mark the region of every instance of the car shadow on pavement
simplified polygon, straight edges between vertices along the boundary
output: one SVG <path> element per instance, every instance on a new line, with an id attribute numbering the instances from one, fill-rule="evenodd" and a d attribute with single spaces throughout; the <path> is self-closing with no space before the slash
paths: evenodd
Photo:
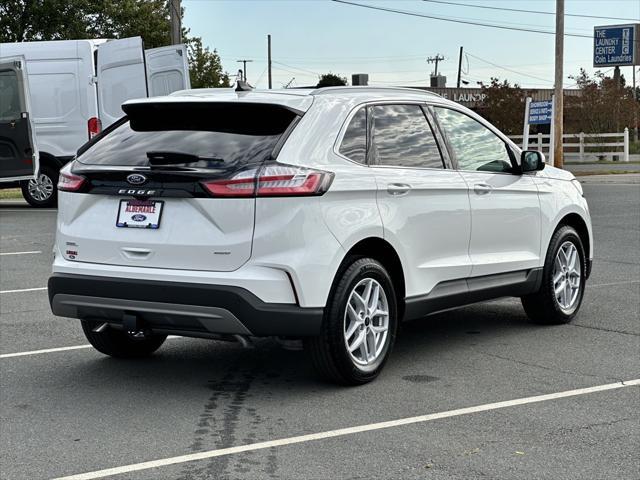
<path id="1" fill-rule="evenodd" d="M 331 390 L 343 388 L 325 382 L 316 376 L 303 352 L 285 350 L 275 339 L 257 339 L 253 348 L 244 348 L 235 343 L 179 338 L 167 340 L 157 353 L 150 358 L 130 360 L 104 357 L 92 351 L 90 359 L 69 364 L 66 371 L 70 382 L 76 385 L 88 382 L 94 384 L 99 377 L 101 394 L 110 395 L 114 386 L 138 390 L 157 389 L 161 391 L 170 385 L 173 392 L 205 386 L 210 389 L 234 389 L 237 384 L 249 381 L 253 384 L 259 383 L 272 389 L 295 390 L 302 394 L 310 390 Z M 461 356 L 469 347 L 500 336 L 518 335 L 525 331 L 534 331 L 545 327 L 529 324 L 519 302 L 505 300 L 432 315 L 423 319 L 404 323 L 400 327 L 394 349 L 386 370 L 410 371 L 413 364 L 426 364 L 446 351 L 450 355 L 455 355 L 458 349 Z"/>

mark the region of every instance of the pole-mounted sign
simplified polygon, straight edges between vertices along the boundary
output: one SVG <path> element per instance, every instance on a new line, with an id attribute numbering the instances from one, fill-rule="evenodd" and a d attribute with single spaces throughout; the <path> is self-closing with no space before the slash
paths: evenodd
<path id="1" fill-rule="evenodd" d="M 618 66 L 630 66 L 640 64 L 640 24 L 629 24 L 627 25 L 620 25 L 598 26 L 594 27 L 594 56 L 593 67 Z"/>
<path id="2" fill-rule="evenodd" d="M 554 109 L 553 100 L 538 101 L 533 102 L 530 96 L 525 99 L 525 112 L 524 119 L 523 140 L 522 149 L 526 151 L 529 147 L 529 135 L 530 125 L 551 124 L 550 131 L 550 136 L 549 149 L 547 158 L 547 162 L 552 166 L 554 165 L 554 141 L 555 135 L 553 121 L 553 115 Z M 542 145 L 538 143 L 537 147 L 538 151 L 542 151 Z"/>
<path id="3" fill-rule="evenodd" d="M 552 122 L 553 110 L 553 105 L 551 100 L 541 101 L 531 102 L 529 108 L 528 122 L 530 125 L 539 124 L 549 124 Z"/>

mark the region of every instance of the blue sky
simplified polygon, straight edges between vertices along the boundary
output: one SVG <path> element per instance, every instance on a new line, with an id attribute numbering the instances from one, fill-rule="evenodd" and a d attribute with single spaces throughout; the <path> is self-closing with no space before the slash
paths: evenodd
<path id="1" fill-rule="evenodd" d="M 191 29 L 191 35 L 201 36 L 205 45 L 219 50 L 225 70 L 232 74 L 241 66 L 235 60 L 243 58 L 254 60 L 247 67 L 249 83 L 266 88 L 266 35 L 272 34 L 272 48 L 274 89 L 295 78 L 293 86 L 316 84 L 318 74 L 330 71 L 350 78 L 352 73 L 369 73 L 370 84 L 426 85 L 433 66 L 426 63 L 426 58 L 438 54 L 446 56 L 438 70 L 447 77 L 447 86 L 455 86 L 459 47 L 463 46 L 468 55 L 463 60 L 463 76 L 471 87 L 494 76 L 528 87 L 553 88 L 554 36 L 474 26 L 371 10 L 324 0 L 182 0 L 185 11 L 184 26 Z M 351 0 L 360 3 L 431 15 L 554 31 L 554 15 L 509 12 L 440 4 L 417 0 Z M 640 0 L 566 0 L 566 13 L 640 19 Z M 592 38 L 565 37 L 565 88 L 575 83 L 566 78 L 583 67 L 592 72 Z M 450 0 L 457 3 L 554 12 L 555 0 Z M 595 25 L 634 23 L 619 20 L 565 17 L 565 32 L 591 36 Z M 623 67 L 621 72 L 631 81 L 631 67 Z"/>

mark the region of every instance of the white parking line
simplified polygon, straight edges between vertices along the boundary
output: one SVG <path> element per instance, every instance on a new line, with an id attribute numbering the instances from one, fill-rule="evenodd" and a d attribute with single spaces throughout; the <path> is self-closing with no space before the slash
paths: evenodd
<path id="1" fill-rule="evenodd" d="M 30 351 L 19 352 L 4 354 L 0 354 L 0 359 L 17 357 L 34 355 L 73 350 L 90 348 L 92 345 L 87 344 L 85 345 L 80 345 L 64 347 L 60 347 Z"/>
<path id="2" fill-rule="evenodd" d="M 23 255 L 32 254 L 40 254 L 43 252 L 41 251 L 24 251 L 22 252 L 4 252 L 0 253 L 0 256 Z"/>
<path id="3" fill-rule="evenodd" d="M 13 293 L 27 292 L 36 291 L 40 291 L 47 290 L 47 287 L 39 287 L 37 288 L 28 288 L 24 289 L 8 290 L 4 290 L 0 291 L 0 294 Z"/>
<path id="4" fill-rule="evenodd" d="M 42 213 L 57 212 L 57 210 L 55 209 L 33 209 L 27 208 L 21 209 L 1 208 L 3 204 L 0 204 L 0 213 L 7 212 L 18 213 L 29 212 L 38 213 Z"/>
<path id="5" fill-rule="evenodd" d="M 434 420 L 528 404 L 582 395 L 640 385 L 640 379 L 566 391 L 493 403 L 389 421 L 369 424 L 280 439 L 213 450 L 116 467 L 63 477 L 55 480 L 90 480 L 155 468 L 246 452 L 343 436 L 407 425 L 423 423 Z"/>
<path id="6" fill-rule="evenodd" d="M 84 345 L 79 345 L 63 347 L 59 347 L 29 351 L 17 352 L 5 354 L 0 354 L 0 359 L 27 356 L 59 352 L 74 350 L 91 348 L 91 345 L 87 344 L 82 344 Z M 173 335 L 170 335 L 166 338 L 168 339 L 184 338 L 179 336 Z"/>
<path id="7" fill-rule="evenodd" d="M 640 281 L 636 281 L 631 280 L 627 281 L 615 282 L 608 283 L 598 284 L 592 284 L 594 285 L 587 284 L 587 288 L 588 287 L 594 288 L 599 287 L 618 286 L 631 284 L 635 284 L 640 283 Z"/>

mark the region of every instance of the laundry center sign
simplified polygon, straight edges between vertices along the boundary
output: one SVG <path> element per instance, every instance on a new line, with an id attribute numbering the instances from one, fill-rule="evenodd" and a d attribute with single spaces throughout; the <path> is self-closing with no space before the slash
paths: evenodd
<path id="1" fill-rule="evenodd" d="M 600 26 L 594 27 L 594 58 L 593 67 L 618 66 L 629 66 L 638 64 L 640 59 L 640 46 L 639 42 L 640 30 L 640 25 L 632 24 L 627 25 L 622 25 Z"/>

